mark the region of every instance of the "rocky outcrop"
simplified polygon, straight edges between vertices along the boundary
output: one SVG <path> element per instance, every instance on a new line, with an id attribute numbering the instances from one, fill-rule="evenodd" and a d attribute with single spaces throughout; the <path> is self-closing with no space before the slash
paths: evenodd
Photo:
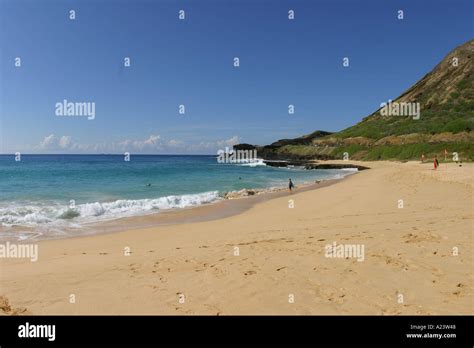
<path id="1" fill-rule="evenodd" d="M 362 165 L 348 164 L 327 163 L 310 163 L 305 166 L 305 169 L 353 169 L 363 170 L 370 169 L 369 167 L 361 166 Z"/>

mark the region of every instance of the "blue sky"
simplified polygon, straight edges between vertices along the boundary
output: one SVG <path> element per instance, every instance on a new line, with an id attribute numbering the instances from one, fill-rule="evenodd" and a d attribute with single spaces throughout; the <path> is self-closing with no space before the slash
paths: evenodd
<path id="1" fill-rule="evenodd" d="M 124 153 L 177 153 L 215 154 L 217 150 L 238 142 L 268 144 L 278 139 L 294 137 L 317 130 L 338 131 L 354 124 L 378 108 L 380 103 L 396 97 L 427 73 L 453 48 L 473 38 L 473 2 L 469 0 L 367 0 L 363 1 L 333 0 L 277 1 L 273 0 L 101 1 L 0 0 L 0 153 Z M 55 104 L 65 99 L 72 102 L 95 102 L 96 118 L 55 116 Z M 124 57 L 131 57 L 131 67 L 123 67 Z M 240 68 L 233 67 L 233 57 L 240 57 Z M 295 104 L 295 114 L 288 115 L 288 104 Z M 178 20 L 178 12 L 185 9 L 186 20 Z M 342 67 L 342 57 L 349 57 L 349 67 Z M 288 20 L 289 9 L 295 10 L 295 20 Z M 397 10 L 404 10 L 404 20 L 397 19 Z M 179 104 L 185 105 L 186 114 L 178 114 Z M 76 11 L 76 20 L 69 20 L 70 9 Z M 15 57 L 21 57 L 21 67 L 15 67 Z"/>

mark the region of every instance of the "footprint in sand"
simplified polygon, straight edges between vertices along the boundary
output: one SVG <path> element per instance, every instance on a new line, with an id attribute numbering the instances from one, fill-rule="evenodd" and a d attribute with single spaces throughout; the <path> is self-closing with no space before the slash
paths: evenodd
<path id="1" fill-rule="evenodd" d="M 388 265 L 399 267 L 407 271 L 409 270 L 409 265 L 406 263 L 400 260 L 386 255 L 373 254 L 370 256 L 380 258 Z"/>
<path id="2" fill-rule="evenodd" d="M 130 270 L 132 274 L 131 275 L 132 277 L 136 277 L 139 272 L 140 265 L 135 263 L 133 263 L 128 265 L 129 269 Z"/>
<path id="3" fill-rule="evenodd" d="M 160 282 L 162 283 L 166 283 L 167 282 L 167 278 L 159 274 L 156 276 L 158 277 Z M 154 288 L 157 288 L 157 286 L 155 285 L 148 285 L 151 286 Z M 151 272 L 154 273 L 156 273 L 156 271 Z"/>
<path id="4" fill-rule="evenodd" d="M 455 291 L 454 290 L 453 295 L 459 296 L 460 294 L 461 296 L 461 291 L 459 290 Z M 455 286 L 458 288 L 463 288 L 465 285 L 461 283 L 459 283 Z"/>
<path id="5" fill-rule="evenodd" d="M 319 267 L 314 267 L 313 270 L 315 271 L 319 271 L 323 270 L 325 271 L 329 269 L 329 268 L 321 266 Z"/>
<path id="6" fill-rule="evenodd" d="M 340 304 L 344 303 L 344 297 L 346 296 L 345 294 L 341 294 L 339 295 L 334 293 L 330 293 L 328 296 L 327 300 L 334 303 Z"/>
<path id="7" fill-rule="evenodd" d="M 212 269 L 212 273 L 215 277 L 220 278 L 226 275 L 228 273 L 225 270 L 218 267 L 214 267 L 214 264 Z"/>
<path id="8" fill-rule="evenodd" d="M 244 273 L 245 276 L 250 275 L 256 274 L 256 272 L 251 270 Z"/>

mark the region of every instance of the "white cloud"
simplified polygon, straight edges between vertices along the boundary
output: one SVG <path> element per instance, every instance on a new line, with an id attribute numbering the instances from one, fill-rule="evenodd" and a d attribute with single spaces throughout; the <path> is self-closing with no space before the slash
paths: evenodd
<path id="1" fill-rule="evenodd" d="M 133 153 L 168 154 L 177 154 L 181 153 L 198 154 L 210 154 L 215 153 L 220 149 L 230 147 L 242 141 L 239 136 L 233 136 L 227 139 L 218 139 L 207 142 L 193 143 L 186 143 L 177 139 L 169 139 L 171 140 L 162 139 L 160 135 L 153 134 L 143 139 L 126 139 L 118 141 L 108 142 L 104 141 L 96 143 L 81 143 L 75 142 L 71 136 L 64 135 L 58 138 L 53 133 L 44 138 L 36 148 L 40 150 L 48 149 L 49 151 L 79 153 L 120 153 L 129 152 Z"/>
<path id="2" fill-rule="evenodd" d="M 240 139 L 240 137 L 236 136 L 234 136 L 230 138 L 231 139 L 217 141 L 217 146 L 222 147 L 228 146 L 232 146 L 237 144 L 241 142 Z"/>
<path id="3" fill-rule="evenodd" d="M 127 140 L 124 140 L 118 143 L 117 145 L 125 147 L 130 145 L 132 142 L 133 141 L 129 139 L 125 139 Z"/>
<path id="4" fill-rule="evenodd" d="M 159 135 L 150 135 L 147 139 L 143 140 L 134 140 L 132 141 L 127 139 L 127 140 L 117 143 L 122 146 L 126 147 L 137 150 L 146 150 L 155 149 L 155 150 L 160 148 L 160 143 L 157 141 L 161 140 Z"/>
<path id="5" fill-rule="evenodd" d="M 173 139 L 171 139 L 167 143 L 166 142 L 167 146 L 174 148 L 181 148 L 185 146 L 185 144 L 181 141 Z"/>
<path id="6" fill-rule="evenodd" d="M 47 136 L 40 142 L 40 148 L 47 148 L 51 147 L 55 140 L 55 138 L 54 134 L 51 134 Z"/>
<path id="7" fill-rule="evenodd" d="M 71 138 L 71 136 L 62 136 L 59 140 L 58 144 L 60 148 L 66 148 L 70 146 L 72 141 Z"/>
<path id="8" fill-rule="evenodd" d="M 159 135 L 150 135 L 150 136 L 146 141 L 145 139 L 144 144 L 149 145 L 155 145 L 157 140 L 161 139 Z"/>
<path id="9" fill-rule="evenodd" d="M 226 146 L 227 147 L 231 147 L 241 142 L 241 138 L 237 136 L 233 136 L 232 138 L 219 140 L 208 142 L 202 142 L 198 144 L 191 145 L 190 148 L 193 152 L 197 152 L 196 153 L 205 151 L 208 152 L 216 152 L 221 149 L 224 150 Z"/>

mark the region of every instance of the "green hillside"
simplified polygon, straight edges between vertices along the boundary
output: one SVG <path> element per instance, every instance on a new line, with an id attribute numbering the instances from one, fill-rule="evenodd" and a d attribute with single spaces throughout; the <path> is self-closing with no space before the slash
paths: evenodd
<path id="1" fill-rule="evenodd" d="M 305 159 L 341 159 L 346 151 L 351 159 L 365 160 L 392 159 L 402 160 L 419 159 L 423 153 L 428 160 L 435 154 L 443 158 L 445 149 L 450 153 L 448 160 L 455 151 L 462 161 L 474 161 L 474 84 L 473 67 L 474 39 L 452 50 L 431 72 L 398 97 L 391 101 L 392 113 L 388 115 L 387 108 L 377 110 L 355 125 L 336 133 L 317 131 L 305 136 L 293 139 L 284 139 L 267 146 L 256 146 L 259 155 L 266 159 Z M 396 107 L 405 112 L 396 113 Z M 419 114 L 413 113 L 419 106 Z"/>

